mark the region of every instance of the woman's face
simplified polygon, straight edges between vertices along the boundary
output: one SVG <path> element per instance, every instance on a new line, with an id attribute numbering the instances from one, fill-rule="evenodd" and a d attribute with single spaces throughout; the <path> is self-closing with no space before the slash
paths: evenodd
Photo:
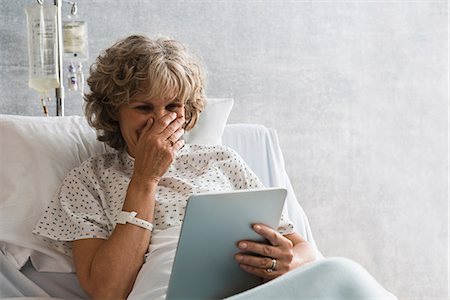
<path id="1" fill-rule="evenodd" d="M 145 97 L 136 96 L 127 104 L 120 105 L 118 112 L 119 116 L 119 121 L 121 133 L 127 145 L 129 155 L 134 157 L 134 151 L 141 132 L 146 125 L 149 119 L 153 119 L 154 121 L 169 113 L 173 112 L 177 113 L 177 117 L 185 117 L 185 110 L 184 101 L 176 99 L 171 100 L 161 99 L 145 99 Z"/>

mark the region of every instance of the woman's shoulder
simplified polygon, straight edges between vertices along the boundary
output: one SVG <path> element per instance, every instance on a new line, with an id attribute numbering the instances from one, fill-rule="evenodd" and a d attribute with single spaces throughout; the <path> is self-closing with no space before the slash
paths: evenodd
<path id="1" fill-rule="evenodd" d="M 111 152 L 107 152 L 95 155 L 90 157 L 81 163 L 82 164 L 77 167 L 94 167 L 99 165 L 103 165 L 107 166 L 111 164 L 115 161 L 120 159 L 122 155 L 121 154 L 123 153 L 116 151 L 109 151 Z"/>
<path id="2" fill-rule="evenodd" d="M 118 164 L 126 165 L 126 160 L 124 157 L 125 155 L 121 152 L 115 151 L 111 151 L 92 156 L 84 161 L 79 165 L 73 168 L 68 174 L 68 176 L 72 176 L 76 174 L 81 175 L 87 175 L 100 172 L 110 168 Z"/>
<path id="3" fill-rule="evenodd" d="M 226 163 L 230 163 L 238 165 L 243 165 L 243 160 L 239 154 L 233 149 L 227 146 L 221 145 L 208 145 L 186 144 L 177 156 L 180 161 L 187 160 L 208 162 L 213 161 Z"/>

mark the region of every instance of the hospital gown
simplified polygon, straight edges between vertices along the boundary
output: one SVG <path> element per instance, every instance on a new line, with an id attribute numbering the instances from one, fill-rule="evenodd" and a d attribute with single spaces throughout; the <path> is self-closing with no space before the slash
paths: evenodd
<path id="1" fill-rule="evenodd" d="M 116 224 L 118 214 L 122 209 L 126 194 L 127 188 L 133 172 L 134 160 L 126 151 L 101 154 L 89 159 L 71 171 L 64 180 L 56 197 L 51 200 L 43 215 L 35 227 L 33 233 L 44 237 L 50 246 L 66 254 L 71 256 L 71 241 L 89 238 L 107 239 L 112 233 Z M 206 192 L 261 188 L 263 184 L 234 150 L 224 146 L 186 145 L 178 151 L 174 160 L 168 170 L 159 182 L 156 194 L 155 210 L 153 223 L 155 230 L 154 235 L 163 230 L 176 226 L 180 226 L 183 218 L 186 202 L 190 195 Z M 294 232 L 294 225 L 282 214 L 278 230 L 282 235 Z"/>

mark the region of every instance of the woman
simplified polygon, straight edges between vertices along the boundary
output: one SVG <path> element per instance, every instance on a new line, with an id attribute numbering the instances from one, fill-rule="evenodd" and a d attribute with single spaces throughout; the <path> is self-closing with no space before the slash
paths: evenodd
<path id="1" fill-rule="evenodd" d="M 261 183 L 234 151 L 225 147 L 185 145 L 181 135 L 194 127 L 204 106 L 205 97 L 203 73 L 199 63 L 180 43 L 167 39 L 150 40 L 146 37 L 134 35 L 119 41 L 98 57 L 88 81 L 91 91 L 85 97 L 85 111 L 90 124 L 98 131 L 98 139 L 118 151 L 89 159 L 69 174 L 62 185 L 58 199 L 52 202 L 34 232 L 58 240 L 71 241 L 74 262 L 81 285 L 92 298 L 114 299 L 125 298 L 130 294 L 151 242 L 152 234 L 180 225 L 187 197 L 192 194 L 206 191 L 254 188 L 262 187 Z M 258 223 L 254 228 L 257 233 L 270 241 L 272 246 L 244 240 L 238 245 L 243 252 L 236 255 L 236 260 L 245 271 L 270 280 L 315 259 L 314 252 L 308 242 L 296 233 L 289 221 L 283 217 L 277 231 Z M 140 225 L 130 223 L 120 224 L 120 216 L 130 217 L 130 212 L 137 212 L 136 218 Z M 53 227 L 46 221 L 53 218 Z"/>
<path id="2" fill-rule="evenodd" d="M 90 123 L 97 131 L 99 139 L 116 150 L 91 158 L 69 173 L 62 184 L 57 197 L 51 202 L 33 232 L 56 241 L 53 245 L 73 257 L 77 275 L 81 285 L 90 297 L 96 299 L 119 299 L 132 298 L 151 299 L 164 297 L 177 240 L 187 198 L 192 194 L 211 191 L 260 188 L 262 183 L 233 150 L 220 146 L 185 145 L 181 135 L 194 127 L 204 106 L 204 81 L 200 64 L 180 43 L 164 38 L 153 40 L 143 36 L 132 35 L 118 42 L 99 55 L 88 80 L 91 91 L 85 96 L 85 113 Z M 360 267 L 349 261 L 328 259 L 315 263 L 315 252 L 310 243 L 295 232 L 291 222 L 282 215 L 278 229 L 274 230 L 262 224 L 255 224 L 254 230 L 271 243 L 265 244 L 252 241 L 241 241 L 237 244 L 241 251 L 235 255 L 236 262 L 246 271 L 270 282 L 264 285 L 250 291 L 248 298 L 279 298 L 283 280 L 271 280 L 287 273 L 284 281 L 294 280 L 290 296 L 283 296 L 298 299 L 343 299 L 394 298 Z"/>

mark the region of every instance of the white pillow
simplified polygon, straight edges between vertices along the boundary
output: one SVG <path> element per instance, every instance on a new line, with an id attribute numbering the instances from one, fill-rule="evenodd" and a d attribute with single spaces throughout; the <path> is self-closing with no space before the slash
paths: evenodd
<path id="1" fill-rule="evenodd" d="M 221 145 L 222 143 L 222 135 L 229 115 L 233 106 L 234 102 L 232 98 L 216 98 L 214 99 L 208 99 L 204 111 L 201 115 L 196 125 L 192 130 L 185 133 L 183 137 L 187 143 L 192 144 Z"/>
<path id="2" fill-rule="evenodd" d="M 95 133 L 87 124 L 84 118 L 78 117 L 26 117 L 1 115 L 0 120 L 0 134 L 2 141 L 0 152 L 0 163 L 2 170 L 0 178 L 0 247 L 10 260 L 19 268 L 25 264 L 30 256 L 34 254 L 44 253 L 53 259 L 65 271 L 71 271 L 71 259 L 55 251 L 50 251 L 45 243 L 39 238 L 31 234 L 31 230 L 35 225 L 47 203 L 52 197 L 67 172 L 92 155 L 105 151 L 105 147 L 100 143 L 96 141 Z"/>
<path id="3" fill-rule="evenodd" d="M 1 139 L 0 154 L 0 163 L 2 170 L 0 177 L 0 249 L 17 268 L 21 268 L 30 257 L 36 269 L 43 271 L 64 272 L 73 271 L 72 259 L 49 247 L 40 237 L 34 236 L 31 232 L 41 215 L 47 204 L 53 197 L 62 180 L 70 170 L 91 156 L 107 151 L 105 145 L 97 141 L 95 132 L 87 123 L 84 117 L 75 116 L 63 117 L 35 117 L 0 115 L 0 135 Z M 186 138 L 187 142 L 205 144 L 221 143 L 221 137 L 230 111 L 233 103 L 233 99 L 210 99 L 196 126 Z"/>

